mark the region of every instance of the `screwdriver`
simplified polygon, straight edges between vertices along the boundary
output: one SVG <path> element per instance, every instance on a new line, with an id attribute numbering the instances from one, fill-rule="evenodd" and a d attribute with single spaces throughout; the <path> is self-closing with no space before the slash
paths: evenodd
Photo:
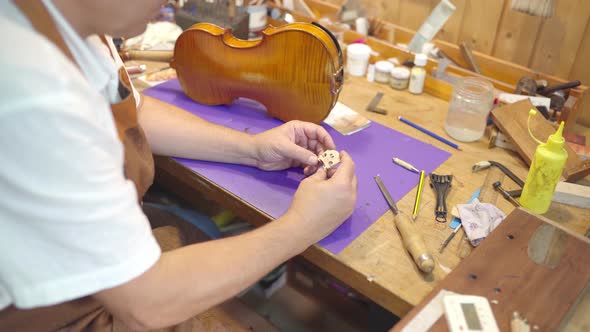
<path id="1" fill-rule="evenodd" d="M 412 257 L 418 268 L 424 272 L 429 273 L 433 271 L 435 265 L 432 255 L 428 252 L 421 235 L 417 230 L 410 217 L 400 212 L 397 207 L 395 202 L 385 187 L 380 177 L 378 175 L 374 177 L 377 184 L 394 215 L 394 220 L 396 227 L 400 233 L 403 244 Z"/>
<path id="2" fill-rule="evenodd" d="M 457 233 L 461 228 L 463 224 L 459 224 L 455 229 L 448 237 L 444 242 L 441 247 L 439 251 L 439 253 L 442 253 L 447 246 Z"/>

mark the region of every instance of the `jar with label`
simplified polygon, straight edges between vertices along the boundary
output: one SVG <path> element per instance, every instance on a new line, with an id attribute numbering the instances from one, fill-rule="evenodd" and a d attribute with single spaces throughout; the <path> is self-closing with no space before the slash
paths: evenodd
<path id="1" fill-rule="evenodd" d="M 408 89 L 410 93 L 417 94 L 421 94 L 423 91 L 426 74 L 426 71 L 424 67 L 427 63 L 427 56 L 424 54 L 416 54 L 414 61 L 414 66 L 411 71 L 411 75 Z"/>
<path id="2" fill-rule="evenodd" d="M 394 69 L 394 65 L 391 62 L 387 61 L 379 61 L 375 63 L 375 81 L 381 83 L 388 83 L 390 79 L 390 74 L 392 69 Z"/>
<path id="3" fill-rule="evenodd" d="M 396 67 L 391 70 L 390 86 L 395 89 L 399 90 L 403 90 L 407 88 L 410 75 L 410 70 L 404 67 Z"/>
<path id="4" fill-rule="evenodd" d="M 367 45 L 358 43 L 354 43 L 347 46 L 347 66 L 348 74 L 355 76 L 364 76 L 367 70 L 371 53 L 371 48 Z"/>
<path id="5" fill-rule="evenodd" d="M 445 127 L 446 132 L 452 137 L 457 140 L 465 142 L 470 142 L 478 140 L 483 136 L 487 122 L 487 118 L 493 106 L 494 90 L 493 85 L 488 81 L 484 79 L 473 77 L 458 78 L 454 86 L 446 120 Z"/>

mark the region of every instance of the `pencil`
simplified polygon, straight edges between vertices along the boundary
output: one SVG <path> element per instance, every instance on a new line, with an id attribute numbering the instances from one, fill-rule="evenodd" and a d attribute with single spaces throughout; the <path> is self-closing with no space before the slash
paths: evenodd
<path id="1" fill-rule="evenodd" d="M 458 150 L 461 150 L 458 145 L 422 127 L 405 119 L 398 115 L 398 119 L 402 122 L 426 134 L 450 146 Z"/>
<path id="2" fill-rule="evenodd" d="M 418 212 L 419 203 L 423 186 L 425 174 L 424 170 L 423 169 L 420 173 L 419 185 L 418 185 L 414 206 L 412 219 L 415 220 L 417 216 Z"/>

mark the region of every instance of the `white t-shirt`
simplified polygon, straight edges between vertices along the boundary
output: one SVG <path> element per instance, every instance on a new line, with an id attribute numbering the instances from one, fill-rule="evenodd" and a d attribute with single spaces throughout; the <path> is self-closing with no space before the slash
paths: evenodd
<path id="1" fill-rule="evenodd" d="M 151 232 L 150 226 L 137 201 L 137 195 L 133 183 L 125 178 L 123 170 L 124 156 L 108 102 L 117 101 L 117 66 L 90 40 L 82 40 L 53 6 L 46 0 L 46 4 L 72 52 L 82 68 L 82 72 L 65 57 L 61 51 L 33 29 L 27 19 L 8 1 L 0 1 L 0 43 L 3 49 L 0 53 L 0 199 L 0 309 L 12 304 L 22 309 L 54 304 L 81 297 L 127 282 L 149 269 L 160 257 L 160 249 Z"/>

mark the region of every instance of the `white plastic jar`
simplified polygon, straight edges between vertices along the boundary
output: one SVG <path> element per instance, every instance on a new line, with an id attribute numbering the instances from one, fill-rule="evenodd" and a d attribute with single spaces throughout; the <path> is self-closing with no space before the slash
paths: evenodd
<path id="1" fill-rule="evenodd" d="M 391 62 L 387 61 L 379 61 L 375 63 L 375 81 L 381 83 L 388 83 L 390 79 L 391 72 L 394 68 L 394 66 Z"/>
<path id="2" fill-rule="evenodd" d="M 408 68 L 402 67 L 396 67 L 392 69 L 391 73 L 390 86 L 395 89 L 399 90 L 403 90 L 407 88 L 410 75 L 410 71 Z"/>
<path id="3" fill-rule="evenodd" d="M 347 46 L 347 66 L 348 74 L 355 76 L 364 76 L 366 72 L 371 52 L 371 48 L 367 45 L 358 43 L 354 43 Z"/>

